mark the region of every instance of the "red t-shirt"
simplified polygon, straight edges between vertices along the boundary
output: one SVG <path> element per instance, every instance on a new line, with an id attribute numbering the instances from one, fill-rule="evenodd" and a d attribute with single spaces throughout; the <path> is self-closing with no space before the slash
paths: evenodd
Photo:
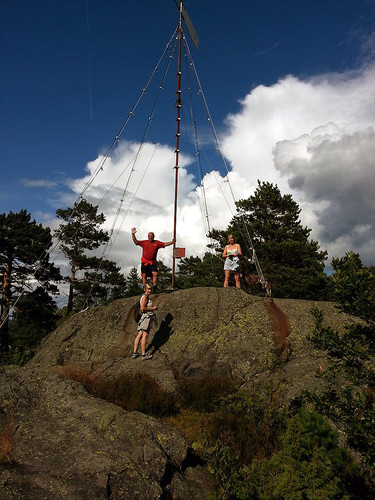
<path id="1" fill-rule="evenodd" d="M 142 257 L 142 261 L 148 261 L 154 263 L 156 263 L 156 256 L 159 248 L 164 248 L 166 244 L 160 241 L 156 240 L 155 239 L 152 243 L 148 240 L 144 240 L 140 241 L 138 240 L 136 244 L 136 245 L 141 246 L 143 250 Z"/>

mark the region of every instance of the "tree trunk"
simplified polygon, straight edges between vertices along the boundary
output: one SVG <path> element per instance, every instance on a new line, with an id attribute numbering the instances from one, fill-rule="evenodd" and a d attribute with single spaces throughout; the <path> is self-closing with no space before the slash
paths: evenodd
<path id="1" fill-rule="evenodd" d="M 12 296 L 11 287 L 11 279 L 12 263 L 8 262 L 5 267 L 3 282 L 2 296 L 1 305 L 0 343 L 1 349 L 4 353 L 9 351 L 9 314 Z"/>
<path id="2" fill-rule="evenodd" d="M 74 266 L 71 270 L 71 277 L 70 281 L 69 292 L 67 308 L 67 314 L 69 314 L 72 312 L 73 306 L 73 300 L 74 284 L 73 286 L 75 279 L 75 269 Z"/>

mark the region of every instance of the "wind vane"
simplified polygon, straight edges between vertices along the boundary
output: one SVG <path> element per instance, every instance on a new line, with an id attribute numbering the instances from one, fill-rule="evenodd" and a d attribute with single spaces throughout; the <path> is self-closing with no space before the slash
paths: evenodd
<path id="1" fill-rule="evenodd" d="M 199 52 L 199 41 L 198 36 L 192 22 L 188 13 L 183 4 L 183 0 L 179 0 L 179 2 L 175 1 L 175 3 L 179 10 L 182 17 L 184 21 L 188 32 L 190 36 L 197 51 Z"/>
<path id="2" fill-rule="evenodd" d="M 182 16 L 184 20 L 186 27 L 195 47 L 198 52 L 199 52 L 199 40 L 196 32 L 189 15 L 188 14 L 181 0 L 182 8 Z"/>

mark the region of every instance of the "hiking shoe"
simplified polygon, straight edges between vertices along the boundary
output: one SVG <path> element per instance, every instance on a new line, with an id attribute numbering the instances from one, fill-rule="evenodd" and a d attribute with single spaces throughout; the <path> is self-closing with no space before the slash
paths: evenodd
<path id="1" fill-rule="evenodd" d="M 144 360 L 152 359 L 154 357 L 150 354 L 145 354 L 147 355 L 142 355 L 141 359 Z"/>
<path id="2" fill-rule="evenodd" d="M 139 357 L 140 354 L 138 353 L 133 353 L 132 358 L 134 359 L 138 357 Z"/>

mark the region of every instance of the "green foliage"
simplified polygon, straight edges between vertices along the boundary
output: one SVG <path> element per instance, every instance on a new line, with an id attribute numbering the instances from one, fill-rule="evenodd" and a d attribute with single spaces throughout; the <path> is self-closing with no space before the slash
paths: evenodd
<path id="1" fill-rule="evenodd" d="M 116 299 L 124 297 L 126 292 L 126 281 L 118 266 L 113 261 L 109 261 L 105 259 L 99 259 L 92 257 L 85 262 L 93 269 L 84 271 L 83 279 L 75 281 L 75 286 L 76 294 L 74 304 L 76 310 L 81 310 L 82 308 L 94 305 L 102 305 Z"/>
<path id="2" fill-rule="evenodd" d="M 299 218 L 301 210 L 290 194 L 282 196 L 278 187 L 268 182 L 262 182 L 258 181 L 258 187 L 255 191 L 254 195 L 246 199 L 237 201 L 237 214 L 232 221 L 241 226 L 244 218 L 249 227 L 249 231 L 257 241 L 266 243 L 271 241 L 280 242 L 287 240 L 305 242 L 311 231 L 312 230 L 301 226 Z"/>
<path id="3" fill-rule="evenodd" d="M 318 348 L 323 349 L 327 352 L 329 363 L 326 369 L 318 372 L 325 384 L 326 388 L 322 394 L 305 393 L 305 397 L 314 403 L 317 410 L 331 419 L 340 428 L 345 432 L 349 445 L 360 452 L 367 467 L 371 467 L 375 460 L 375 402 L 373 390 L 375 383 L 375 374 L 373 362 L 375 351 L 375 336 L 373 330 L 360 324 L 348 326 L 342 333 L 324 326 L 322 313 L 318 311 L 313 311 L 315 318 L 315 327 L 310 339 Z"/>
<path id="4" fill-rule="evenodd" d="M 157 263 L 158 275 L 158 279 L 157 286 L 159 291 L 164 291 L 168 290 L 171 286 L 172 278 L 172 269 L 167 266 L 160 260 L 158 260 Z"/>
<path id="5" fill-rule="evenodd" d="M 250 395 L 231 395 L 222 397 L 220 401 L 216 400 L 216 407 L 204 424 L 204 440 L 195 446 L 203 455 L 216 479 L 217 485 L 217 498 L 222 499 L 254 498 L 247 494 L 252 490 L 247 488 L 244 472 L 246 468 L 253 460 L 272 455 L 275 450 L 279 449 L 278 438 L 284 427 L 284 414 L 281 408 L 277 392 L 270 389 L 265 392 L 255 391 Z"/>
<path id="6" fill-rule="evenodd" d="M 288 419 L 285 431 L 280 438 L 281 449 L 273 454 L 271 458 L 253 462 L 250 467 L 243 468 L 243 482 L 240 488 L 239 498 L 275 499 L 289 499 L 302 500 L 307 499 L 316 500 L 320 499 L 351 498 L 351 485 L 357 482 L 359 471 L 345 451 L 338 446 L 338 437 L 321 415 L 304 410 L 298 414 Z M 251 496 L 245 497 L 249 492 Z"/>
<path id="7" fill-rule="evenodd" d="M 362 498 L 366 498 L 366 486 L 362 480 L 360 471 L 346 452 L 338 444 L 338 436 L 320 414 L 303 410 L 289 418 L 279 406 L 258 398 L 252 400 L 237 398 L 230 400 L 226 399 L 215 420 L 211 420 L 207 432 L 206 450 L 210 467 L 216 478 L 218 487 L 216 498 L 224 500 L 271 499 L 311 499 Z"/>
<path id="8" fill-rule="evenodd" d="M 10 337 L 10 345 L 9 362 L 21 365 L 27 362 L 34 354 L 42 339 L 55 328 L 58 317 L 58 312 L 56 304 L 42 287 L 38 287 L 34 292 L 21 297 L 17 304 L 16 310 L 9 327 Z"/>
<path id="9" fill-rule="evenodd" d="M 92 250 L 97 248 L 109 239 L 108 234 L 104 231 L 99 229 L 99 226 L 104 223 L 105 219 L 104 214 L 97 214 L 98 207 L 94 206 L 85 199 L 81 199 L 80 201 L 75 203 L 73 208 L 59 209 L 56 212 L 57 217 L 62 220 L 67 224 L 61 224 L 55 235 L 59 237 L 59 246 L 70 261 L 74 263 L 77 258 L 83 254 L 85 250 Z"/>
<path id="10" fill-rule="evenodd" d="M 214 452 L 223 447 L 230 449 L 232 454 L 243 464 L 249 464 L 252 460 L 270 456 L 279 447 L 278 438 L 284 426 L 284 414 L 281 407 L 278 393 L 271 389 L 265 392 L 254 392 L 250 395 L 234 395 L 222 398 L 217 410 L 213 415 L 207 428 L 207 439 L 214 447 Z"/>
<path id="11" fill-rule="evenodd" d="M 136 268 L 134 266 L 130 271 L 128 275 L 125 280 L 126 282 L 126 289 L 125 296 L 128 297 L 136 296 L 142 294 L 143 290 L 141 277 L 140 276 Z"/>
<path id="12" fill-rule="evenodd" d="M 271 386 L 262 392 L 258 389 L 250 395 L 240 394 L 219 397 L 226 385 L 223 378 L 218 385 L 210 376 L 205 383 L 202 376 L 200 382 L 202 394 L 206 388 L 210 394 L 204 403 L 198 420 L 199 432 L 195 432 L 194 450 L 205 460 L 216 479 L 217 487 L 215 498 L 224 500 L 275 499 L 372 499 L 370 488 L 365 482 L 360 470 L 347 453 L 338 443 L 338 435 L 321 415 L 303 408 L 295 409 L 293 413 L 284 406 L 281 392 Z M 147 374 L 123 375 L 113 379 L 87 375 L 65 367 L 67 375 L 80 381 L 93 395 L 114 403 L 129 411 L 140 411 L 157 417 L 176 416 L 179 410 L 174 397 L 161 389 L 158 383 Z M 193 391 L 198 389 L 198 384 L 190 384 L 183 378 L 180 382 L 180 391 L 193 399 Z M 186 408 L 191 409 L 191 404 L 183 397 L 179 400 L 186 418 Z"/>
<path id="13" fill-rule="evenodd" d="M 187 288 L 213 286 L 214 287 L 222 286 L 224 278 L 223 263 L 222 259 L 212 253 L 206 252 L 203 258 L 195 257 L 182 258 L 179 262 L 177 278 L 177 283 L 179 288 Z"/>
<path id="14" fill-rule="evenodd" d="M 333 385 L 340 371 L 345 373 L 345 378 L 355 386 L 363 384 L 375 384 L 375 377 L 372 360 L 375 353 L 375 336 L 373 330 L 361 324 L 355 324 L 347 326 L 343 331 L 337 331 L 329 327 L 324 326 L 324 318 L 321 311 L 315 309 L 311 311 L 315 319 L 315 323 L 314 330 L 309 338 L 317 347 L 326 351 L 330 359 L 330 371 L 323 377 Z"/>
<path id="15" fill-rule="evenodd" d="M 21 295 L 24 289 L 25 282 L 36 278 L 50 293 L 57 293 L 57 288 L 53 282 L 61 280 L 59 270 L 49 262 L 48 250 L 52 244 L 52 236 L 49 228 L 43 228 L 41 224 L 37 224 L 24 209 L 18 213 L 0 214 L 0 273 L 2 289 L 1 306 L 1 328 L 0 333 L 2 350 L 6 352 L 9 348 L 9 311 L 13 300 Z"/>
<path id="16" fill-rule="evenodd" d="M 333 259 L 332 264 L 335 272 L 332 276 L 334 296 L 339 303 L 340 310 L 348 314 L 350 314 L 362 319 L 374 327 L 375 325 L 375 274 L 370 269 L 363 266 L 360 256 L 353 252 L 348 252 L 342 259 Z"/>
<path id="17" fill-rule="evenodd" d="M 69 262 L 71 273 L 66 279 L 69 283 L 69 294 L 67 308 L 68 316 L 74 309 L 78 310 L 93 304 L 102 304 L 113 298 L 118 298 L 125 293 L 125 279 L 114 262 L 103 258 L 99 259 L 87 253 L 97 249 L 109 240 L 108 233 L 99 228 L 105 221 L 104 214 L 97 214 L 98 207 L 94 206 L 84 198 L 74 204 L 73 208 L 59 209 L 56 212 L 57 217 L 65 221 L 54 234 L 58 237 L 60 248 Z M 74 291 L 77 295 L 74 300 Z"/>
<path id="18" fill-rule="evenodd" d="M 216 408 L 206 420 L 204 431 L 204 441 L 194 445 L 203 455 L 216 479 L 217 489 L 215 498 L 223 500 L 274 499 L 309 499 L 368 498 L 368 489 L 358 468 L 347 453 L 338 444 L 338 435 L 321 415 L 304 408 L 292 411 L 284 407 L 281 393 L 272 386 L 262 392 L 258 390 L 249 395 L 234 395 L 223 397 L 220 402 L 216 401 Z"/>
<path id="19" fill-rule="evenodd" d="M 318 394 L 306 392 L 304 398 L 313 402 L 317 411 L 328 417 L 345 433 L 349 446 L 360 454 L 364 473 L 369 485 L 370 494 L 375 495 L 375 482 L 373 466 L 375 459 L 375 399 L 374 395 L 375 379 L 374 359 L 375 353 L 375 337 L 374 322 L 375 316 L 374 303 L 375 295 L 373 274 L 363 266 L 359 255 L 351 252 L 341 259 L 334 259 L 332 263 L 336 274 L 332 277 L 334 293 L 341 311 L 359 317 L 358 322 L 350 325 L 340 332 L 324 326 L 322 313 L 314 309 L 315 327 L 310 339 L 315 346 L 326 351 L 329 365 L 318 373 L 324 384 L 324 390 Z"/>
<path id="20" fill-rule="evenodd" d="M 179 390 L 181 406 L 186 409 L 202 412 L 209 412 L 214 410 L 220 398 L 233 392 L 237 388 L 237 384 L 227 377 L 221 376 L 211 376 L 197 378 L 185 376 L 180 376 L 178 379 L 178 390 Z"/>
<path id="21" fill-rule="evenodd" d="M 302 226 L 299 217 L 301 210 L 290 194 L 282 196 L 277 186 L 267 182 L 262 183 L 258 182 L 258 187 L 252 197 L 236 202 L 237 211 L 226 231 L 213 230 L 210 236 L 219 243 L 215 244 L 216 251 L 221 252 L 227 241 L 227 234 L 233 234 L 237 242 L 241 245 L 243 256 L 241 265 L 244 273 L 257 274 L 255 266 L 251 263 L 252 251 L 249 245 L 249 235 L 254 246 L 263 273 L 271 283 L 273 295 L 277 297 L 286 297 L 300 299 L 326 299 L 328 281 L 324 271 L 324 262 L 327 256 L 327 252 L 319 250 L 319 244 L 315 241 L 309 239 L 311 229 Z"/>

